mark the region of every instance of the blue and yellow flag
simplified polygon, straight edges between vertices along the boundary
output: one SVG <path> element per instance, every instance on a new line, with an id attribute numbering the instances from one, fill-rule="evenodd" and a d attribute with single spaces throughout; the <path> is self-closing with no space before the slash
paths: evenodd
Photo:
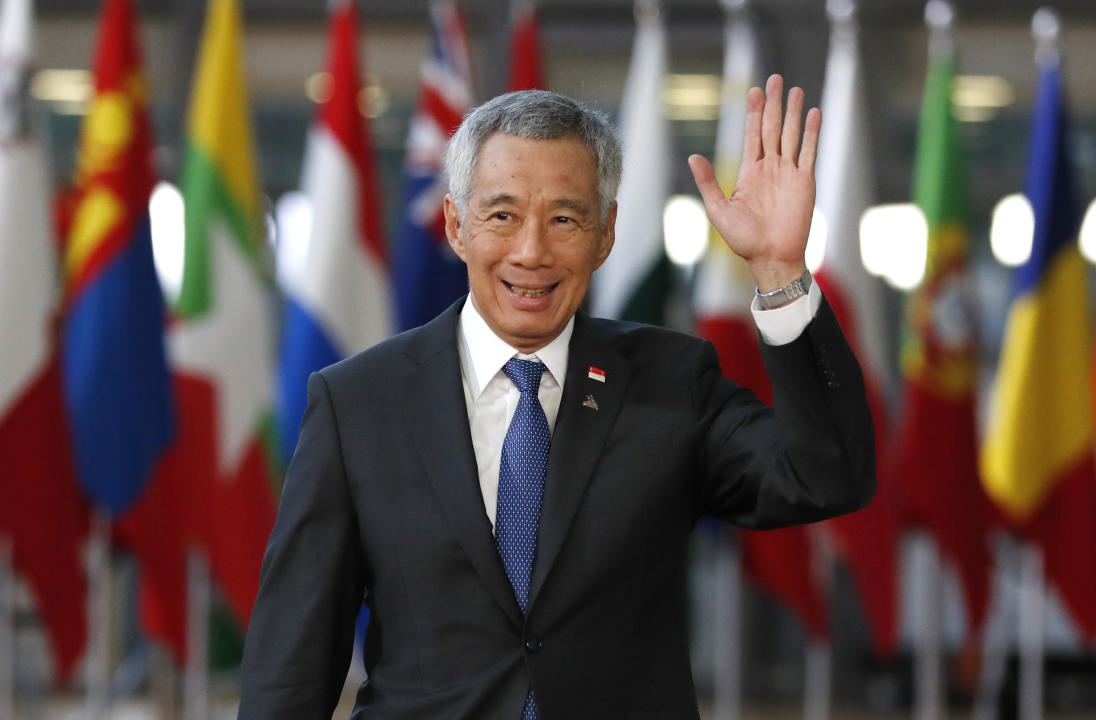
<path id="1" fill-rule="evenodd" d="M 136 501 L 173 434 L 173 407 L 164 346 L 164 305 L 153 262 L 148 201 L 154 182 L 147 85 L 134 32 L 132 11 L 127 0 L 107 0 L 103 7 L 95 63 L 95 94 L 82 128 L 76 182 L 79 197 L 65 249 L 65 317 L 62 360 L 65 395 L 80 483 L 92 499 L 117 516 Z"/>
<path id="2" fill-rule="evenodd" d="M 1019 270 L 1015 295 L 1007 321 L 989 424 L 981 454 L 983 482 L 988 494 L 1024 535 L 1041 548 L 1047 580 L 1055 586 L 1069 612 L 1087 638 L 1096 638 L 1096 466 L 1094 462 L 1094 425 L 1090 391 L 1091 323 L 1087 310 L 1087 292 L 1084 263 L 1076 240 L 1080 218 L 1067 151 L 1067 136 L 1060 70 L 1055 60 L 1041 68 L 1025 191 L 1034 209 L 1035 227 L 1031 258 Z"/>
<path id="3" fill-rule="evenodd" d="M 1019 270 L 1013 301 L 1008 315 L 990 419 L 980 457 L 986 491 L 1012 519 L 1022 521 L 1032 516 L 1066 473 L 1093 454 L 1093 415 L 1088 392 L 1092 326 L 1087 313 L 1087 293 L 1084 263 L 1076 240 L 1080 219 L 1067 152 L 1060 69 L 1055 61 L 1041 69 L 1025 191 L 1034 211 L 1035 227 L 1031 257 Z"/>

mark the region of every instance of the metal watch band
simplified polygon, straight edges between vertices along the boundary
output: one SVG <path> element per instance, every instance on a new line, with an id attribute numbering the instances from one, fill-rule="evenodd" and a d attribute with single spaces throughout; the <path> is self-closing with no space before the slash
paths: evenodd
<path id="1" fill-rule="evenodd" d="M 806 270 L 799 278 L 784 286 L 762 294 L 755 286 L 755 293 L 760 309 L 766 310 L 779 308 L 808 293 L 813 281 L 810 271 Z"/>

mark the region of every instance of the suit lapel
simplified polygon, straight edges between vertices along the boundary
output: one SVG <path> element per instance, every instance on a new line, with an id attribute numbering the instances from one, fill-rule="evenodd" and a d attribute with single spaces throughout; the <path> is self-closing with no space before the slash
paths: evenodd
<path id="1" fill-rule="evenodd" d="M 496 549 L 490 523 L 485 513 L 464 398 L 457 341 L 457 326 L 462 303 L 458 302 L 422 329 L 407 352 L 413 365 L 403 380 L 401 390 L 405 403 L 405 412 L 415 447 L 456 537 L 494 599 L 515 624 L 520 626 L 522 621 L 520 609 Z"/>
<path id="2" fill-rule="evenodd" d="M 551 443 L 530 596 L 530 608 L 550 572 L 580 504 L 621 405 L 632 374 L 632 365 L 626 358 L 596 333 L 588 318 L 578 313 L 570 347 L 566 382 Z M 589 378 L 590 366 L 604 371 L 604 382 Z"/>

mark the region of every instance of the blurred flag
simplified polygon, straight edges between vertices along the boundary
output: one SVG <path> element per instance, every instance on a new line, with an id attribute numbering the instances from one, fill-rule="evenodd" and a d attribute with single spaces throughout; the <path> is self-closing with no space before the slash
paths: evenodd
<path id="1" fill-rule="evenodd" d="M 859 58 L 857 21 L 852 15 L 834 18 L 821 107 L 824 119 L 817 163 L 817 219 L 812 231 L 812 242 L 824 242 L 823 264 L 815 275 L 859 360 L 864 375 L 876 434 L 876 458 L 883 458 L 888 422 L 881 388 L 886 386 L 885 336 L 882 321 L 884 301 L 879 280 L 867 274 L 860 259 L 858 226 L 861 214 L 871 204 L 873 184 L 869 128 Z M 827 523 L 850 570 L 866 616 L 875 653 L 888 656 L 897 649 L 898 568 L 896 554 L 899 526 L 889 477 L 883 472 L 877 472 L 878 491 L 870 507 Z"/>
<path id="2" fill-rule="evenodd" d="M 988 543 L 988 506 L 979 481 L 977 457 L 976 392 L 978 369 L 978 322 L 975 298 L 966 272 L 965 189 L 957 123 L 952 114 L 951 97 L 954 63 L 951 52 L 930 52 L 917 149 L 913 198 L 925 215 L 929 231 L 925 278 L 907 306 L 901 362 L 904 383 L 903 412 L 894 470 L 901 479 L 911 521 L 932 535 L 944 560 L 954 566 L 961 582 L 971 637 L 978 636 L 988 608 L 992 559 Z"/>
<path id="3" fill-rule="evenodd" d="M 591 308 L 595 316 L 659 324 L 663 322 L 665 300 L 669 291 L 669 261 L 665 254 L 662 215 L 670 192 L 672 139 L 663 101 L 666 69 L 666 38 L 657 3 L 652 0 L 642 0 L 636 4 L 637 27 L 631 61 L 621 103 L 620 124 L 624 149 L 623 172 L 618 197 L 616 224 L 617 247 L 592 279 Z"/>
<path id="4" fill-rule="evenodd" d="M 212 571 L 241 627 L 246 628 L 257 589 L 260 564 L 275 516 L 271 482 L 273 373 L 269 284 L 265 271 L 265 227 L 245 85 L 240 10 L 236 0 L 209 1 L 188 117 L 188 143 L 183 171 L 186 241 L 184 274 L 177 310 L 179 320 L 170 333 L 172 356 L 181 373 L 191 375 L 209 384 L 217 394 L 214 411 L 197 420 L 217 428 L 216 478 L 210 477 L 197 506 L 203 507 L 203 539 Z"/>
<path id="5" fill-rule="evenodd" d="M 772 390 L 761 359 L 757 329 L 750 311 L 754 290 L 753 279 L 745 262 L 735 255 L 713 228 L 708 251 L 698 269 L 695 310 L 698 334 L 714 343 L 725 375 L 753 391 L 767 404 L 772 404 Z M 813 639 L 828 637 L 827 606 L 820 586 L 813 575 L 811 543 L 806 529 L 802 526 L 762 532 L 741 531 L 743 566 L 748 577 L 793 609 Z M 741 150 L 745 128 L 747 94 L 758 72 L 758 51 L 754 29 L 747 16 L 740 11 L 728 14 L 725 32 L 725 51 L 723 77 L 723 102 L 717 132 L 715 154 L 716 177 L 727 195 L 733 190 L 741 160 Z"/>
<path id="6" fill-rule="evenodd" d="M 315 122 L 309 136 L 302 181 L 312 214 L 310 234 L 300 237 L 284 236 L 279 252 L 279 278 L 287 298 L 278 383 L 278 416 L 280 445 L 287 459 L 292 454 L 306 403 L 306 385 L 309 374 L 390 336 L 393 322 L 386 253 L 372 141 L 357 101 L 362 88 L 357 59 L 358 17 L 353 1 L 343 0 L 333 8 L 329 34 L 329 58 L 330 96 L 318 106 Z"/>
<path id="7" fill-rule="evenodd" d="M 1096 639 L 1096 474 L 1094 470 L 1094 428 L 1090 380 L 1092 324 L 1087 309 L 1086 269 L 1076 241 L 1080 217 L 1067 147 L 1067 126 L 1060 69 L 1056 58 L 1045 60 L 1040 68 L 1025 189 L 1036 216 L 1031 258 L 1019 269 L 1013 301 L 1009 311 L 987 427 L 980 456 L 984 488 L 1005 515 L 1042 548 L 1046 578 L 1054 585 L 1085 636 Z"/>
<path id="8" fill-rule="evenodd" d="M 540 89 L 546 87 L 542 65 L 539 37 L 539 26 L 536 15 L 536 7 L 533 0 L 512 0 L 512 23 L 510 43 L 510 63 L 507 90 L 512 91 L 528 89 Z"/>
<path id="9" fill-rule="evenodd" d="M 88 514 L 74 472 L 62 397 L 60 363 L 52 326 L 54 302 L 58 290 L 54 236 L 49 199 L 50 178 L 43 149 L 32 135 L 28 92 L 33 51 L 32 8 L 29 0 L 4 0 L 0 12 L 0 103 L 0 245 L 0 347 L 5 348 L 0 368 L 0 456 L 4 468 L 0 476 L 0 535 L 11 542 L 14 566 L 28 581 L 53 654 L 57 681 L 67 682 L 83 652 L 87 635 L 85 607 L 86 582 L 81 550 L 88 533 Z"/>
<path id="10" fill-rule="evenodd" d="M 154 182 L 151 130 L 147 114 L 148 88 L 131 25 L 131 11 L 126 0 L 108 0 L 103 6 L 94 66 L 96 90 L 82 128 L 76 174 L 77 199 L 64 258 L 66 315 L 63 333 L 63 377 L 79 478 L 92 500 L 116 516 L 126 510 L 143 490 L 172 436 L 174 423 L 170 381 L 164 349 L 164 303 L 153 264 L 148 202 Z"/>
<path id="11" fill-rule="evenodd" d="M 241 50 L 241 19 L 236 0 L 209 0 L 188 119 L 188 139 L 182 176 L 185 202 L 185 253 L 183 281 L 168 339 L 179 403 L 179 435 L 161 466 L 151 493 L 137 505 L 124 530 L 136 534 L 159 532 L 161 544 L 136 548 L 143 562 L 141 619 L 148 632 L 169 642 L 180 662 L 185 658 L 185 550 L 190 543 L 200 543 L 206 551 L 212 573 L 240 627 L 246 627 L 257 589 L 259 569 L 275 513 L 270 471 L 274 440 L 271 411 L 274 381 L 269 286 L 264 270 L 265 230 L 261 197 L 256 174 Z"/>
<path id="12" fill-rule="evenodd" d="M 470 108 L 472 96 L 467 36 L 463 18 L 454 0 L 436 0 L 431 5 L 431 52 L 422 65 L 422 81 L 418 107 L 411 121 L 406 151 L 405 168 L 404 212 L 393 261 L 393 279 L 397 309 L 397 328 L 402 331 L 418 326 L 432 319 L 456 299 L 468 291 L 466 267 L 449 246 L 444 232 L 443 201 L 449 185 L 443 169 L 446 143 Z"/>

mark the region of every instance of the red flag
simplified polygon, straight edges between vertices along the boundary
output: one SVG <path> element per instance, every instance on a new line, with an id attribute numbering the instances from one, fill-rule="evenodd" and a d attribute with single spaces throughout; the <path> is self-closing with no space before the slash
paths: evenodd
<path id="1" fill-rule="evenodd" d="M 88 533 L 88 508 L 79 490 L 73 469 L 60 386 L 59 361 L 55 352 L 47 365 L 21 396 L 0 419 L 0 454 L 5 469 L 0 478 L 0 533 L 12 538 L 14 566 L 27 577 L 35 598 L 37 609 L 53 650 L 57 680 L 62 683 L 67 682 L 84 649 L 86 640 L 86 580 L 80 552 Z"/>
<path id="2" fill-rule="evenodd" d="M 817 279 L 859 361 L 863 373 L 876 436 L 876 458 L 884 458 L 888 424 L 882 392 L 887 364 L 882 289 L 879 279 L 869 276 L 861 261 L 857 230 L 862 213 L 872 204 L 873 186 L 867 105 L 859 55 L 857 23 L 854 16 L 833 17 L 822 107 L 824 118 L 817 165 L 818 190 L 816 204 L 819 227 L 812 228 L 816 242 L 826 228 L 823 261 Z M 827 522 L 839 554 L 848 567 L 867 619 L 875 654 L 888 655 L 896 650 L 898 586 L 896 554 L 899 528 L 890 475 L 877 467 L 877 491 L 869 508 Z"/>
<path id="3" fill-rule="evenodd" d="M 698 270 L 696 293 L 697 334 L 711 341 L 717 350 L 724 374 L 755 392 L 762 401 L 772 405 L 772 390 L 762 362 L 757 330 L 750 311 L 754 287 L 745 262 L 733 254 L 714 230 L 710 234 L 709 250 Z M 804 526 L 761 532 L 742 531 L 743 565 L 747 576 L 795 610 L 812 638 L 824 638 L 828 635 L 827 606 L 821 587 L 814 581 L 809 539 Z M 723 99 L 716 139 L 715 166 L 718 180 L 728 195 L 733 188 L 740 160 L 740 150 L 745 127 L 747 89 L 756 82 L 758 62 L 754 29 L 747 15 L 731 12 L 725 25 Z"/>
<path id="4" fill-rule="evenodd" d="M 539 25 L 537 20 L 535 4 L 529 0 L 516 0 L 513 6 L 513 16 L 510 45 L 510 64 L 507 91 L 544 88 L 545 84 L 541 59 L 539 37 Z"/>
<path id="5" fill-rule="evenodd" d="M 869 629 L 875 654 L 882 656 L 892 655 L 897 649 L 898 635 L 898 570 L 896 553 L 901 526 L 900 515 L 894 499 L 892 475 L 885 470 L 877 473 L 877 490 L 870 507 L 827 521 L 826 526 L 833 532 L 839 553 L 847 563 L 869 623 Z M 855 354 L 860 358 L 864 357 L 858 344 L 859 332 L 855 314 L 849 309 L 840 282 L 823 267 L 816 277 Z M 887 417 L 879 386 L 866 367 L 864 374 L 869 406 L 873 419 L 878 464 L 887 445 Z"/>
<path id="6" fill-rule="evenodd" d="M 88 511 L 75 477 L 61 387 L 59 357 L 52 327 L 58 285 L 56 272 L 58 237 L 52 222 L 46 154 L 32 133 L 27 92 L 32 61 L 32 10 L 29 0 L 10 0 L 0 5 L 0 75 L 8 80 L 4 87 L 16 90 L 0 104 L 0 347 L 4 350 L 0 366 L 0 537 L 10 541 L 15 569 L 26 576 L 54 655 L 56 678 L 67 682 L 86 642 L 86 581 L 80 553 L 88 532 Z"/>
<path id="7" fill-rule="evenodd" d="M 828 609 L 821 587 L 813 576 L 811 544 L 805 525 L 767 531 L 741 531 L 743 551 L 743 567 L 747 575 L 762 588 L 789 606 L 799 617 L 808 633 L 813 639 L 825 639 L 828 635 Z M 710 340 L 715 345 L 725 375 L 754 391 L 763 402 L 772 405 L 772 389 L 762 361 L 756 328 L 751 317 L 726 315 L 719 317 L 699 317 L 697 325 L 697 334 Z"/>

